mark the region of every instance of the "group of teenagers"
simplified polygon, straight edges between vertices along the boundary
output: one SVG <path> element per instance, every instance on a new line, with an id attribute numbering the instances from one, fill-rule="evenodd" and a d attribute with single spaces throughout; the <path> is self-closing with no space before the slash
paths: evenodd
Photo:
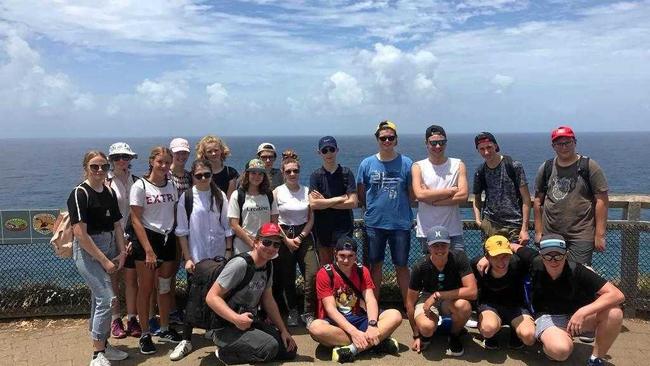
<path id="1" fill-rule="evenodd" d="M 469 187 L 465 164 L 459 159 L 446 156 L 447 135 L 443 127 L 434 124 L 426 129 L 424 141 L 428 157 L 416 162 L 397 152 L 398 130 L 394 121 L 381 121 L 375 130 L 378 152 L 362 160 L 356 174 L 337 163 L 338 145 L 335 137 L 325 136 L 317 142 L 322 165 L 311 173 L 308 187 L 300 184 L 301 162 L 295 151 L 288 148 L 279 156 L 273 143 L 263 143 L 241 173 L 224 163 L 231 152 L 223 139 L 208 134 L 195 145 L 196 159 L 186 168 L 190 153 L 189 141 L 179 137 L 150 151 L 148 172 L 141 177 L 132 175 L 130 162 L 138 156 L 124 141 L 111 144 L 108 155 L 100 151 L 88 151 L 83 158 L 84 181 L 73 189 L 67 203 L 75 238 L 73 248 L 74 263 L 92 292 L 90 328 L 94 351 L 90 365 L 110 365 L 110 361 L 125 359 L 129 354 L 110 345 L 109 338 L 139 337 L 140 354 L 156 353 L 153 337 L 176 344 L 169 359 L 179 361 L 192 351 L 193 323 L 186 321 L 180 335 L 169 324 L 182 317 L 175 304 L 175 277 L 182 262 L 190 282 L 207 280 L 201 265 L 219 258 L 228 258 L 219 274 L 210 281 L 203 301 L 219 321 L 208 331 L 217 347 L 215 355 L 226 364 L 295 359 L 298 349 L 288 329 L 304 323 L 313 340 L 332 349 L 332 361 L 350 362 L 363 351 L 398 353 L 400 344 L 390 336 L 403 320 L 399 310 L 378 308 L 387 245 L 413 335 L 411 350 L 421 352 L 430 344 L 435 332 L 448 335 L 448 356 L 464 355 L 462 336 L 474 309 L 486 350 L 499 348 L 497 333 L 505 325 L 510 325 L 510 347 L 519 348 L 540 341 L 549 360 L 566 361 L 573 349 L 573 336 L 594 343 L 587 365 L 599 365 L 621 330 L 623 293 L 590 268 L 593 250 L 604 251 L 609 188 L 603 172 L 594 160 L 576 153 L 577 138 L 569 126 L 560 126 L 551 132 L 551 144 L 556 156 L 539 166 L 532 203 L 522 163 L 501 153 L 495 135 L 484 131 L 475 136 L 475 147 L 485 161 L 473 173 L 474 217 L 484 236 L 484 255 L 470 260 L 465 253 L 459 205 L 468 199 Z M 358 262 L 352 209 L 363 207 L 368 268 Z M 412 205 L 417 205 L 415 232 L 423 255 L 409 270 L 413 218 Z M 127 320 L 124 328 L 118 296 L 121 283 L 125 290 Z M 296 264 L 304 278 L 304 297 L 301 304 L 296 289 Z M 531 206 L 534 214 L 534 241 L 528 235 Z"/>

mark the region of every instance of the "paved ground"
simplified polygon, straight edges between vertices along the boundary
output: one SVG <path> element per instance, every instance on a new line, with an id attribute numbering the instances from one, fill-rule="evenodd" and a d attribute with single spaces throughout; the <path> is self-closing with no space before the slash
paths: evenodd
<path id="1" fill-rule="evenodd" d="M 53 365 L 88 365 L 91 353 L 91 348 L 86 328 L 87 321 L 81 319 L 39 319 L 35 320 L 4 322 L 0 323 L 0 365 L 24 366 Z M 457 359 L 444 356 L 446 338 L 436 338 L 433 345 L 423 354 L 417 354 L 409 350 L 407 346 L 410 342 L 410 329 L 405 319 L 394 335 L 401 344 L 399 356 L 364 355 L 354 364 L 361 365 L 373 365 L 377 364 L 410 366 L 427 364 L 434 360 L 444 365 L 458 365 L 467 363 L 480 364 L 521 365 L 543 365 L 551 363 L 540 353 L 540 346 L 517 351 L 485 351 L 474 329 L 465 338 L 465 355 Z M 220 365 L 213 352 L 215 348 L 211 343 L 198 334 L 203 331 L 195 331 L 195 350 L 186 359 L 176 362 L 170 361 L 168 357 L 173 345 L 159 344 L 157 354 L 150 356 L 139 355 L 137 347 L 137 340 L 133 338 L 111 341 L 116 347 L 129 353 L 129 358 L 121 362 L 114 362 L 113 365 Z M 642 320 L 626 320 L 622 332 L 610 353 L 610 362 L 615 365 L 650 365 L 650 323 Z M 322 347 L 318 347 L 305 332 L 304 328 L 295 328 L 293 333 L 299 346 L 299 357 L 291 365 L 331 363 L 329 350 Z M 583 365 L 591 350 L 589 345 L 577 343 L 574 352 L 567 365 Z M 503 345 L 507 343 L 507 328 L 500 333 Z"/>

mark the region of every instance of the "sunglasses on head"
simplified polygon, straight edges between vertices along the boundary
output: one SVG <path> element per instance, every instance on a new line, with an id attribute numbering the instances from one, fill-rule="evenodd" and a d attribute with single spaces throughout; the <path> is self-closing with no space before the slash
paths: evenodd
<path id="1" fill-rule="evenodd" d="M 446 145 L 447 144 L 447 140 L 445 139 L 443 140 L 435 140 L 431 141 L 430 139 L 429 144 L 433 147 L 435 147 L 437 145 L 441 146 L 441 147 Z"/>
<path id="2" fill-rule="evenodd" d="M 294 174 L 298 174 L 300 173 L 300 169 L 288 169 L 283 172 L 288 175 Z"/>
<path id="3" fill-rule="evenodd" d="M 554 262 L 560 261 L 565 258 L 565 254 L 557 254 L 553 255 L 549 254 L 546 254 L 542 255 L 542 258 L 547 261 L 556 261 Z"/>
<path id="4" fill-rule="evenodd" d="M 391 135 L 389 136 L 382 136 L 378 137 L 379 140 L 383 142 L 389 141 L 391 142 L 395 140 L 396 138 L 396 136 L 395 135 Z"/>
<path id="5" fill-rule="evenodd" d="M 280 248 L 281 244 L 281 242 L 274 240 L 267 239 L 263 239 L 262 242 L 262 243 L 265 247 L 269 247 L 272 246 L 275 248 Z"/>
<path id="6" fill-rule="evenodd" d="M 211 177 L 212 175 L 212 173 L 210 172 L 206 172 L 204 173 L 200 173 L 194 174 L 194 177 L 198 180 L 207 179 Z"/>
<path id="7" fill-rule="evenodd" d="M 100 170 L 100 169 L 105 172 L 106 172 L 109 170 L 110 166 L 111 165 L 107 163 L 105 164 L 90 164 L 88 165 L 91 171 L 96 172 Z"/>
<path id="8" fill-rule="evenodd" d="M 336 151 L 336 148 L 329 146 L 331 147 L 325 147 L 320 150 L 322 154 L 333 153 Z"/>
<path id="9" fill-rule="evenodd" d="M 133 157 L 131 155 L 125 154 L 115 154 L 117 155 L 112 155 L 110 156 L 110 160 L 115 161 L 120 161 L 120 160 L 124 161 L 128 161 L 132 160 Z"/>

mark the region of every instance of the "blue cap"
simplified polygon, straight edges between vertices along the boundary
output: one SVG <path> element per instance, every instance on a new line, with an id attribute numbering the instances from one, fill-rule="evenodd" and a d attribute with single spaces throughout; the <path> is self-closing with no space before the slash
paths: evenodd
<path id="1" fill-rule="evenodd" d="M 542 236 L 540 243 L 540 254 L 544 255 L 551 252 L 558 252 L 564 254 L 566 253 L 566 243 L 564 239 L 561 235 L 553 234 L 547 234 Z"/>
<path id="2" fill-rule="evenodd" d="M 427 232 L 426 236 L 427 244 L 431 245 L 435 243 L 443 243 L 450 244 L 451 242 L 450 236 L 448 230 L 443 226 L 434 226 Z"/>
<path id="3" fill-rule="evenodd" d="M 319 151 L 325 147 L 331 147 L 338 148 L 337 146 L 337 142 L 335 138 L 331 136 L 324 136 L 319 140 L 318 147 Z"/>

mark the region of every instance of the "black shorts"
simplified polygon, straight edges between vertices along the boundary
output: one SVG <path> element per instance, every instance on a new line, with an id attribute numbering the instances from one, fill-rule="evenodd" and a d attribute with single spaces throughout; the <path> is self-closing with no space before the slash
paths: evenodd
<path id="1" fill-rule="evenodd" d="M 124 267 L 124 268 L 131 269 L 135 269 L 135 261 L 133 252 L 129 254 L 128 254 L 125 260 Z"/>
<path id="2" fill-rule="evenodd" d="M 174 235 L 164 235 L 145 228 L 146 233 L 150 244 L 158 259 L 165 261 L 176 261 L 176 241 Z M 132 255 L 135 261 L 145 261 L 146 257 L 144 249 L 138 240 L 133 240 L 133 251 Z"/>
<path id="3" fill-rule="evenodd" d="M 323 247 L 334 248 L 338 240 L 342 237 L 346 235 L 351 236 L 353 231 L 353 227 L 330 227 L 322 225 L 326 227 L 320 227 L 314 231 L 315 236 L 319 247 Z"/>
<path id="4" fill-rule="evenodd" d="M 488 310 L 495 312 L 501 319 L 502 324 L 506 325 L 510 325 L 514 319 L 522 315 L 526 315 L 531 316 L 529 311 L 523 307 L 497 305 L 483 304 L 478 305 L 478 313 Z"/>

